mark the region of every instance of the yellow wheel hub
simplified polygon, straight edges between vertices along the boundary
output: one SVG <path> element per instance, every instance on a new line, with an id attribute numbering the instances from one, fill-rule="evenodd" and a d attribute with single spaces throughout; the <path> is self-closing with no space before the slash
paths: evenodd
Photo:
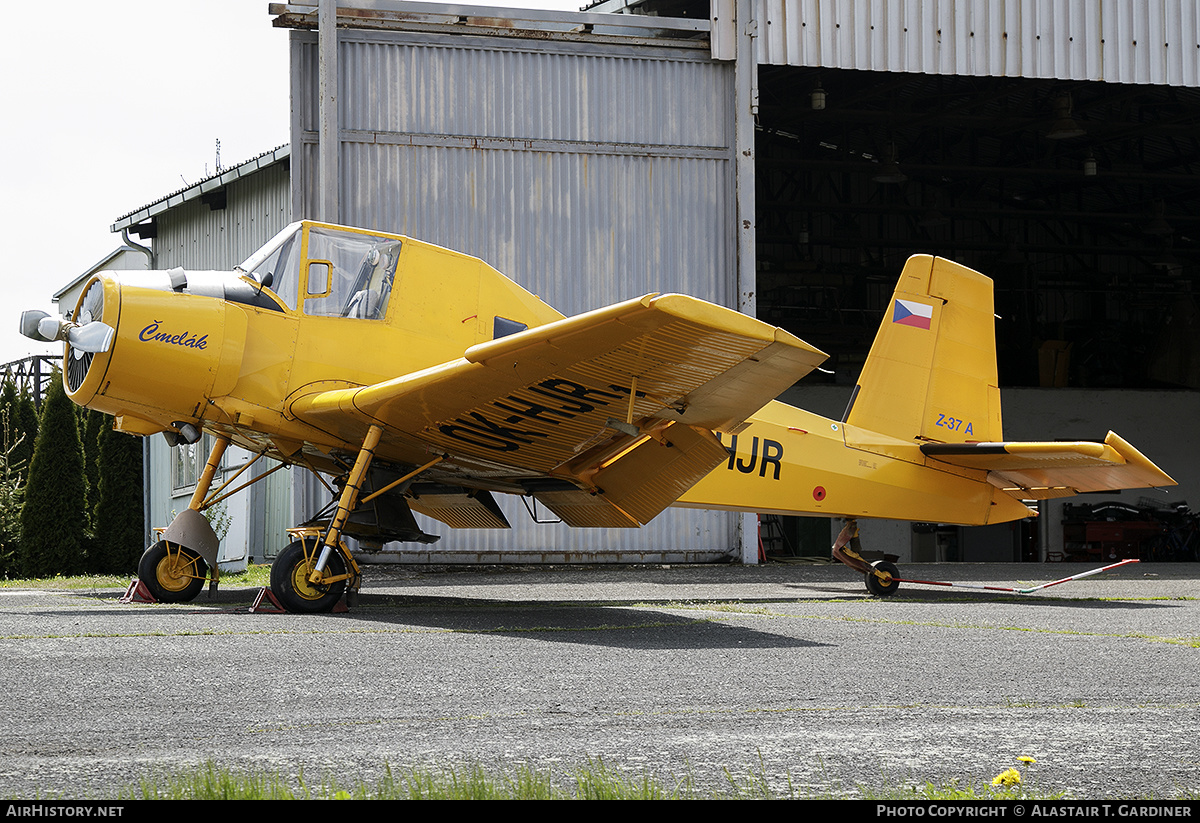
<path id="1" fill-rule="evenodd" d="M 194 580 L 198 578 L 196 560 L 186 555 L 178 549 L 174 550 L 168 547 L 166 556 L 159 562 L 155 570 L 155 575 L 158 583 L 163 589 L 174 592 L 183 591 Z"/>
<path id="2" fill-rule="evenodd" d="M 318 600 L 329 590 L 326 586 L 322 586 L 312 583 L 309 578 L 316 564 L 315 559 L 306 553 L 303 561 L 296 564 L 291 571 L 291 583 L 293 591 L 299 596 L 308 600 Z"/>

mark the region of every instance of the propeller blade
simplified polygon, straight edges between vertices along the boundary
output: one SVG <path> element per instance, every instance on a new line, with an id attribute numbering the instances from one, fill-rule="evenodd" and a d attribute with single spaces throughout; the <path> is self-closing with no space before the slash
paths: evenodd
<path id="1" fill-rule="evenodd" d="M 40 342 L 54 342 L 54 337 L 46 337 L 40 330 L 40 323 L 51 316 L 47 313 L 40 310 L 28 310 L 21 313 L 20 322 L 20 330 L 22 335 Z"/>
<path id="2" fill-rule="evenodd" d="M 115 337 L 115 329 L 103 322 L 92 322 L 84 325 L 71 327 L 67 334 L 67 340 L 71 347 L 78 351 L 93 353 L 105 352 L 109 350 Z"/>

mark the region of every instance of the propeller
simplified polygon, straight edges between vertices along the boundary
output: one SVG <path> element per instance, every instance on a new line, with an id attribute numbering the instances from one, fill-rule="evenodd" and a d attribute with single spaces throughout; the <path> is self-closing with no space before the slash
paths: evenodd
<path id="1" fill-rule="evenodd" d="M 20 324 L 21 333 L 26 337 L 43 342 L 66 341 L 80 357 L 84 353 L 98 353 L 108 351 L 115 337 L 115 329 L 103 322 L 93 321 L 86 317 L 82 323 L 74 323 L 50 315 L 41 310 L 30 310 L 22 313 Z"/>

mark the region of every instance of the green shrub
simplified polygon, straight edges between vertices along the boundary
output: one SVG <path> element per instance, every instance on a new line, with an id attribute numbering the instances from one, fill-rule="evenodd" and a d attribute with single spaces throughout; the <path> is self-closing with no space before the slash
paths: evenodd
<path id="1" fill-rule="evenodd" d="M 87 539 L 87 505 L 83 455 L 77 418 L 74 407 L 56 374 L 45 397 L 25 487 L 25 501 L 21 512 L 20 565 L 22 574 L 38 577 L 77 573 L 84 570 Z"/>
<path id="2" fill-rule="evenodd" d="M 93 524 L 93 543 L 95 556 L 90 564 L 94 572 L 115 574 L 136 572 L 139 559 L 145 548 L 146 539 L 143 510 L 143 439 L 116 431 L 111 425 L 102 428 L 98 435 L 99 466 L 98 497 Z"/>

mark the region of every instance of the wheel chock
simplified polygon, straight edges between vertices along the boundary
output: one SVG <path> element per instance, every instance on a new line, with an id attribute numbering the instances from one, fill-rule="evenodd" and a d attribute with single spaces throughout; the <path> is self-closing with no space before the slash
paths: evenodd
<path id="1" fill-rule="evenodd" d="M 157 603 L 158 601 L 139 578 L 134 578 L 128 586 L 124 595 L 120 597 L 118 602 L 123 603 Z"/>
<path id="2" fill-rule="evenodd" d="M 271 591 L 269 587 L 260 588 L 252 605 L 249 609 L 249 613 L 262 613 L 273 614 L 286 613 L 286 609 L 282 606 Z"/>

